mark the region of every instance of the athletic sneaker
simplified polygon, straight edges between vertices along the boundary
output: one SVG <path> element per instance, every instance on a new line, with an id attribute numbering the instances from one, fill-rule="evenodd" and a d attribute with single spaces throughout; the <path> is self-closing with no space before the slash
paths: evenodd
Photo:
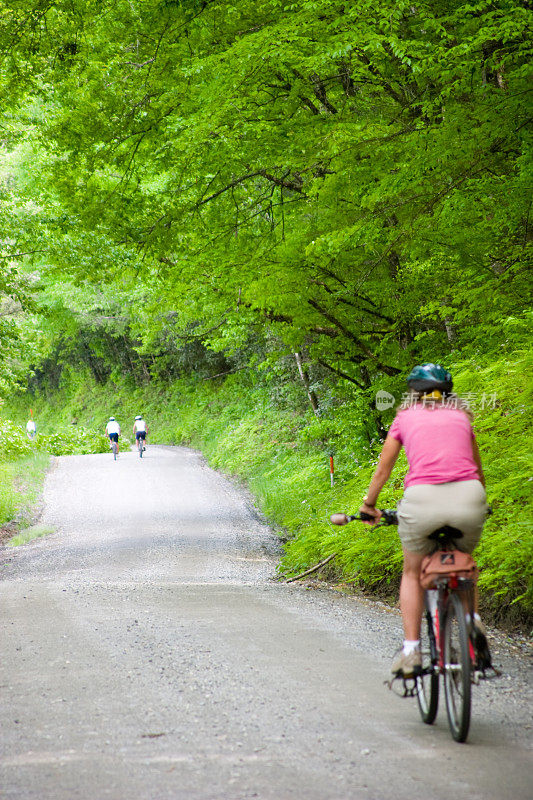
<path id="1" fill-rule="evenodd" d="M 492 661 L 490 651 L 488 645 L 485 626 L 480 620 L 474 618 L 471 629 L 471 638 L 476 654 L 476 668 L 483 671 L 492 667 Z"/>
<path id="2" fill-rule="evenodd" d="M 406 655 L 402 650 L 398 656 L 394 661 L 391 668 L 391 672 L 397 676 L 408 678 L 420 674 L 422 669 L 422 660 L 420 650 L 413 650 Z"/>

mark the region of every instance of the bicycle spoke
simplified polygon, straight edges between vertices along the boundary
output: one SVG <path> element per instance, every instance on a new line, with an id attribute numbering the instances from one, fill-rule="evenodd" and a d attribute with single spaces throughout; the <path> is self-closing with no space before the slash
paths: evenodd
<path id="1" fill-rule="evenodd" d="M 450 729 L 455 740 L 463 743 L 467 737 L 470 721 L 471 699 L 471 669 L 467 629 L 463 606 L 460 599 L 456 594 L 452 594 L 447 608 L 444 631 L 444 682 L 447 712 Z"/>
<path id="2" fill-rule="evenodd" d="M 427 612 L 426 613 L 422 627 L 421 640 L 422 652 L 422 674 L 416 678 L 417 700 L 419 709 L 423 722 L 427 724 L 432 724 L 437 716 L 439 693 L 439 678 L 433 667 L 433 659 L 431 653 L 432 641 L 434 644 L 434 638 L 432 621 Z"/>

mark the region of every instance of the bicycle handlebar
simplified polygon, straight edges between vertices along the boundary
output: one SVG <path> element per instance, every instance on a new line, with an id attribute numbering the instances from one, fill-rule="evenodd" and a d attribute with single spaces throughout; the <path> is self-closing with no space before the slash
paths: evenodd
<path id="1" fill-rule="evenodd" d="M 372 522 L 375 518 L 364 512 L 360 512 L 359 514 L 349 515 L 342 513 L 333 514 L 330 518 L 331 523 L 339 526 L 348 524 L 353 521 Z M 382 515 L 377 524 L 385 526 L 388 525 L 398 525 L 397 509 L 380 509 L 381 515 Z M 487 517 L 493 513 L 492 507 L 488 506 L 487 509 Z"/>
<path id="2" fill-rule="evenodd" d="M 331 523 L 337 525 L 345 525 L 353 521 L 371 522 L 375 519 L 373 516 L 364 512 L 360 512 L 359 514 L 349 515 L 342 513 L 333 514 L 330 518 Z M 381 515 L 382 515 L 378 522 L 381 525 L 394 525 L 398 523 L 397 514 L 396 509 L 380 509 Z"/>

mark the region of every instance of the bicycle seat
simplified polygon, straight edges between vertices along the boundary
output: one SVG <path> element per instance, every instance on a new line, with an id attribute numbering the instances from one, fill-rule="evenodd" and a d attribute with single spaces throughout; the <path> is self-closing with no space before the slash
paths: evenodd
<path id="1" fill-rule="evenodd" d="M 430 534 L 427 538 L 443 543 L 449 543 L 458 539 L 463 538 L 463 534 L 461 530 L 448 525 L 446 525 L 437 529 Z"/>

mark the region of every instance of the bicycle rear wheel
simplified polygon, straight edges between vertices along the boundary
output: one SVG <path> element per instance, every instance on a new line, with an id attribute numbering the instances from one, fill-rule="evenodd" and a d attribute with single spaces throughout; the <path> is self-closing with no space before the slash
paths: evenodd
<path id="1" fill-rule="evenodd" d="M 139 455 L 141 459 L 143 456 L 144 446 L 144 442 L 142 438 L 140 439 L 139 440 Z"/>
<path id="2" fill-rule="evenodd" d="M 426 724 L 432 724 L 437 716 L 439 697 L 439 677 L 436 671 L 437 658 L 435 636 L 431 614 L 427 608 L 422 622 L 421 639 L 422 673 L 416 679 L 418 705 L 422 720 Z"/>
<path id="3" fill-rule="evenodd" d="M 112 449 L 114 460 L 117 460 L 118 446 L 117 442 L 113 440 L 112 445 Z"/>
<path id="4" fill-rule="evenodd" d="M 449 725 L 453 738 L 460 743 L 466 741 L 470 724 L 471 706 L 471 665 L 467 627 L 463 605 L 459 596 L 452 592 L 450 596 L 445 618 L 443 643 L 444 657 L 444 683 L 447 713 Z"/>

